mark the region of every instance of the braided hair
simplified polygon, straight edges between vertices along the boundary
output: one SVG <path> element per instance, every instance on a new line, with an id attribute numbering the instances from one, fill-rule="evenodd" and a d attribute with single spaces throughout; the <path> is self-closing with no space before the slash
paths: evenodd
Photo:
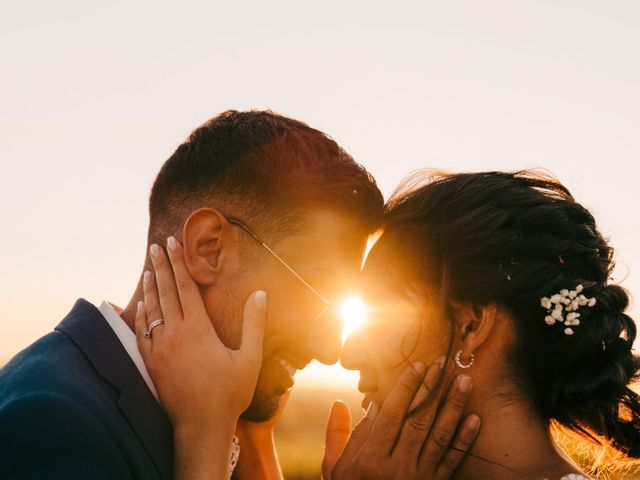
<path id="1" fill-rule="evenodd" d="M 640 360 L 632 351 L 637 326 L 626 312 L 629 302 L 627 291 L 610 281 L 613 266 L 613 250 L 598 230 L 593 215 L 575 200 L 567 188 L 547 174 L 533 171 L 452 174 L 423 172 L 411 178 L 395 193 L 387 204 L 383 239 L 406 262 L 413 274 L 405 275 L 403 281 L 409 282 L 411 278 L 440 290 L 440 298 L 482 305 L 496 303 L 508 311 L 513 319 L 516 338 L 507 359 L 520 389 L 540 415 L 592 439 L 605 438 L 618 450 L 630 457 L 640 457 L 640 398 L 630 387 L 640 368 Z M 564 289 L 572 290 L 582 284 L 584 296 L 597 299 L 594 306 L 580 309 L 580 325 L 568 336 L 563 328 L 547 324 L 540 300 Z"/>

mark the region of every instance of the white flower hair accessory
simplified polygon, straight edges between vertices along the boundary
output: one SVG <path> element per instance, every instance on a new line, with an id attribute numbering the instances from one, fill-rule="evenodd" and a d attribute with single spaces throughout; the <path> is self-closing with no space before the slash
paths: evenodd
<path id="1" fill-rule="evenodd" d="M 573 290 L 564 289 L 550 297 L 545 297 L 541 298 L 540 303 L 541 307 L 547 309 L 547 315 L 545 321 L 547 325 L 552 326 L 558 323 L 564 325 L 564 333 L 567 335 L 574 335 L 574 330 L 572 327 L 580 325 L 580 314 L 577 310 L 582 307 L 592 307 L 596 305 L 596 298 L 588 298 L 582 294 L 584 287 L 580 284 Z"/>

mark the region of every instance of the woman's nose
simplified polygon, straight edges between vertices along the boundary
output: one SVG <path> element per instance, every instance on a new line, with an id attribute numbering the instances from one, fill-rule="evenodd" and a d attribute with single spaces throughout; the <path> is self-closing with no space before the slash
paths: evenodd
<path id="1" fill-rule="evenodd" d="M 354 370 L 359 370 L 367 363 L 367 344 L 364 340 L 364 331 L 356 331 L 347 338 L 342 348 L 340 359 L 341 364 L 345 369 Z"/>

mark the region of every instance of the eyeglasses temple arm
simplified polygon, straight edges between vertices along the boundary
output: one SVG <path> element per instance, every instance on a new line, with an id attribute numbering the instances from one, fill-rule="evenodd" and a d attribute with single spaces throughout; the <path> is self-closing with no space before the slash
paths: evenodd
<path id="1" fill-rule="evenodd" d="M 231 223 L 241 227 L 248 233 L 258 242 L 286 268 L 291 273 L 318 297 L 325 305 L 329 305 L 330 301 L 318 292 L 295 271 L 274 251 L 259 237 L 247 226 L 239 220 L 232 218 L 227 220 Z"/>

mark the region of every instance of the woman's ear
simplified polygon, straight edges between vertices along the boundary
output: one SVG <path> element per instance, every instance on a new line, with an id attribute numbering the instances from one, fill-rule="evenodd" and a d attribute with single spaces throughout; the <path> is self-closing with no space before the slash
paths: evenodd
<path id="1" fill-rule="evenodd" d="M 215 283 L 224 269 L 230 267 L 230 261 L 238 251 L 238 235 L 233 232 L 232 226 L 221 213 L 214 209 L 203 208 L 193 211 L 185 222 L 183 229 L 183 242 L 186 268 L 197 283 L 201 285 L 211 286 Z"/>
<path id="2" fill-rule="evenodd" d="M 456 321 L 457 334 L 460 341 L 463 358 L 467 358 L 483 345 L 494 331 L 498 309 L 496 303 L 480 306 L 475 306 L 469 303 L 456 303 L 453 307 Z"/>

